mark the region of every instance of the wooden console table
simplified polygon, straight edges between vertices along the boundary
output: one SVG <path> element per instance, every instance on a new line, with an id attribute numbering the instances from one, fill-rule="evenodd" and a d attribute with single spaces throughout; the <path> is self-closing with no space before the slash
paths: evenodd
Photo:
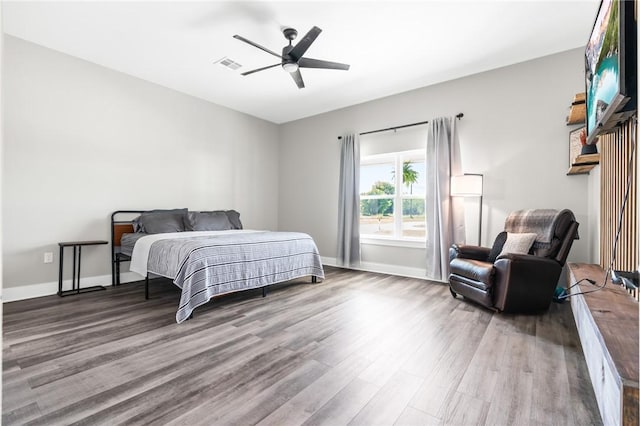
<path id="1" fill-rule="evenodd" d="M 623 289 L 609 280 L 604 290 L 582 295 L 574 295 L 580 292 L 587 292 L 598 287 L 587 282 L 579 284 L 571 289 L 571 305 L 601 416 L 605 425 L 638 425 L 639 419 L 638 405 L 639 401 L 639 318 L 638 303 Z M 592 279 L 600 286 L 606 273 L 599 265 L 568 263 L 570 286 L 584 278 Z"/>

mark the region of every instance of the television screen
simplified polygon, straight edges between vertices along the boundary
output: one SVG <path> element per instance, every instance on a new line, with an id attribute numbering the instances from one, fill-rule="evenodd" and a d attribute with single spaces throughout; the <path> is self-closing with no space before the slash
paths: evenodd
<path id="1" fill-rule="evenodd" d="M 585 52 L 586 112 L 586 125 L 589 144 L 595 143 L 596 136 L 611 130 L 635 111 L 636 65 L 636 27 L 633 1 L 615 0 L 603 0 L 598 11 L 592 32 L 587 44 Z"/>

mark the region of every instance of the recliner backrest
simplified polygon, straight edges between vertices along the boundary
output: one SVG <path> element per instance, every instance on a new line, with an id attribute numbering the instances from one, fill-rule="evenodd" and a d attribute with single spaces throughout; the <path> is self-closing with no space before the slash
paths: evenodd
<path id="1" fill-rule="evenodd" d="M 578 224 L 575 220 L 575 216 L 571 211 L 566 209 L 561 211 L 544 209 L 545 210 L 523 210 L 514 212 L 509 215 L 505 222 L 505 231 L 521 233 L 524 232 L 531 232 L 538 233 L 539 237 L 534 244 L 531 253 L 536 256 L 547 258 L 552 258 L 562 265 L 565 263 L 567 256 L 572 244 L 573 240 L 578 238 L 577 230 Z"/>
<path id="2" fill-rule="evenodd" d="M 574 239 L 578 239 L 578 232 L 579 222 L 573 221 L 569 226 L 561 245 L 555 258 L 562 266 L 565 263 Z"/>

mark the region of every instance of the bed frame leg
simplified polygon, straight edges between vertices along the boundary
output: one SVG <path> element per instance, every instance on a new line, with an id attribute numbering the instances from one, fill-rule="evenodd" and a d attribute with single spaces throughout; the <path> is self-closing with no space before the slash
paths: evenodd
<path id="1" fill-rule="evenodd" d="M 148 274 L 145 278 L 145 299 L 148 300 L 149 298 L 149 279 Z"/>
<path id="2" fill-rule="evenodd" d="M 311 278 L 311 282 L 314 284 L 317 283 L 317 278 L 316 276 L 312 276 Z"/>
<path id="3" fill-rule="evenodd" d="M 116 270 L 114 279 L 116 287 L 118 285 L 120 285 L 120 265 L 119 261 L 116 261 L 115 264 L 115 268 Z"/>
<path id="4" fill-rule="evenodd" d="M 266 287 L 262 287 L 262 296 L 263 298 L 266 297 L 267 293 L 267 287 L 265 286 Z"/>

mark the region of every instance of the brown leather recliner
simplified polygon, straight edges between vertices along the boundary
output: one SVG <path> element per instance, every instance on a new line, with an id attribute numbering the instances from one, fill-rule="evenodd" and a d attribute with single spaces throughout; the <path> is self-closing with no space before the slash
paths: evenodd
<path id="1" fill-rule="evenodd" d="M 454 298 L 459 294 L 488 308 L 503 312 L 528 313 L 546 310 L 550 304 L 561 273 L 574 239 L 578 238 L 578 223 L 570 210 L 525 210 L 511 213 L 505 222 L 505 231 L 509 233 L 537 233 L 536 240 L 528 254 L 505 253 L 498 256 L 494 261 L 489 255 L 496 256 L 502 248 L 498 241 L 501 236 L 503 245 L 507 234 L 502 232 L 493 248 L 454 244 L 450 249 L 450 291 Z"/>

